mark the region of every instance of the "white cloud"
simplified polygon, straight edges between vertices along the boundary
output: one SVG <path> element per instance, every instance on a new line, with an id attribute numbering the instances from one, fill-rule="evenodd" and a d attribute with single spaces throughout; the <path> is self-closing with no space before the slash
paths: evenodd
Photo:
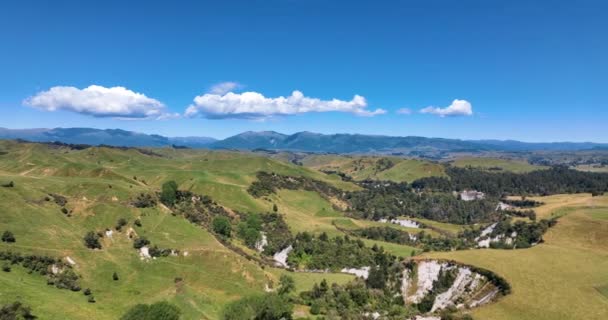
<path id="1" fill-rule="evenodd" d="M 412 110 L 408 108 L 401 108 L 396 111 L 397 114 L 408 115 L 412 114 Z"/>
<path id="2" fill-rule="evenodd" d="M 473 114 L 472 105 L 468 101 L 455 99 L 450 106 L 443 108 L 429 106 L 419 111 L 422 113 L 426 113 L 438 115 L 441 117 L 452 116 L 469 116 Z"/>
<path id="3" fill-rule="evenodd" d="M 96 117 L 109 117 L 125 119 L 164 118 L 171 117 L 164 112 L 165 108 L 164 104 L 157 100 L 148 97 L 143 94 L 135 92 L 123 87 L 114 87 L 108 88 L 96 85 L 92 85 L 83 89 L 66 86 L 58 86 L 50 88 L 49 90 L 40 92 L 35 95 L 24 100 L 23 104 L 29 106 L 48 111 L 64 110 L 89 115 Z"/>
<path id="4" fill-rule="evenodd" d="M 212 86 L 209 92 L 213 94 L 222 95 L 240 88 L 243 86 L 237 82 L 221 82 L 223 83 L 214 84 L 216 85 Z"/>
<path id="5" fill-rule="evenodd" d="M 249 92 L 237 93 L 229 92 L 225 94 L 220 94 L 208 93 L 194 98 L 194 103 L 187 108 L 185 115 L 192 117 L 197 115 L 212 119 L 233 118 L 256 119 L 263 119 L 274 116 L 294 115 L 311 112 L 346 112 L 361 116 L 373 116 L 386 113 L 384 109 L 378 109 L 371 111 L 367 109 L 367 103 L 364 97 L 356 95 L 349 101 L 345 101 L 336 99 L 328 100 L 323 100 L 316 98 L 305 97 L 302 92 L 295 90 L 290 96 L 286 97 L 281 96 L 274 98 L 268 98 L 257 92 Z"/>

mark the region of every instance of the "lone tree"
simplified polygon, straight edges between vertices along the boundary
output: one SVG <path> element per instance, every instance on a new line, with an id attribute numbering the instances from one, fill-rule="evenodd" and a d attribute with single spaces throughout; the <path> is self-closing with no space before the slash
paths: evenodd
<path id="1" fill-rule="evenodd" d="M 214 218 L 212 223 L 213 231 L 218 234 L 226 237 L 230 237 L 231 235 L 231 230 L 232 228 L 230 222 L 228 218 L 223 216 L 218 216 Z"/>
<path id="2" fill-rule="evenodd" d="M 122 227 L 127 225 L 128 222 L 127 221 L 125 218 L 122 218 L 118 219 L 115 229 L 118 231 L 121 231 Z"/>
<path id="3" fill-rule="evenodd" d="M 295 290 L 295 283 L 294 278 L 288 275 L 282 275 L 280 278 L 279 283 L 278 294 L 282 296 L 284 295 L 288 295 L 289 294 Z"/>
<path id="4" fill-rule="evenodd" d="M 115 271 L 112 276 L 112 277 L 114 281 L 118 281 L 119 279 L 119 277 L 117 273 Z"/>
<path id="5" fill-rule="evenodd" d="M 12 181 L 9 182 L 1 185 L 3 186 L 1 187 L 5 187 L 10 188 L 14 187 L 14 182 Z"/>
<path id="6" fill-rule="evenodd" d="M 162 185 L 161 190 L 160 201 L 164 204 L 168 206 L 173 206 L 175 203 L 177 199 L 177 195 L 178 187 L 177 183 L 174 181 L 170 181 L 166 182 Z"/>
<path id="7" fill-rule="evenodd" d="M 89 231 L 84 237 L 84 243 L 87 248 L 94 249 L 101 249 L 102 247 L 100 242 L 99 241 L 99 236 L 95 233 L 91 231 Z"/>
<path id="8" fill-rule="evenodd" d="M 16 241 L 16 240 L 13 233 L 12 232 L 7 230 L 8 231 L 4 231 L 1 238 L 2 242 L 13 243 Z"/>

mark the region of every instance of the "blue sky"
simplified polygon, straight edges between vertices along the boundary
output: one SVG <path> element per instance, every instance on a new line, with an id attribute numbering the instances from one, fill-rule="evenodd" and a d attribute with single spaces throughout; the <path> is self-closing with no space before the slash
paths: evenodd
<path id="1" fill-rule="evenodd" d="M 174 136 L 209 136 L 221 138 L 248 130 L 273 130 L 286 133 L 301 131 L 423 136 L 474 139 L 516 139 L 526 141 L 608 141 L 608 5 L 603 1 L 362 1 L 295 0 L 231 1 L 26 1 L 0 3 L 0 127 L 17 128 L 48 127 L 74 127 L 117 128 Z M 303 93 L 302 98 L 279 100 L 297 90 Z M 239 84 L 219 91 L 215 85 L 228 82 Z M 447 109 L 457 99 L 462 101 L 457 108 Z M 396 112 L 407 107 L 409 115 Z M 353 99 L 358 94 L 364 102 Z"/>

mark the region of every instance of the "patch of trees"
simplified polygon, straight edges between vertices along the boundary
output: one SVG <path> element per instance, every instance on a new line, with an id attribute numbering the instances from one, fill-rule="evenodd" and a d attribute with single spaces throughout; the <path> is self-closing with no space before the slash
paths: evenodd
<path id="1" fill-rule="evenodd" d="M 161 301 L 149 305 L 147 304 L 138 304 L 130 308 L 119 320 L 179 320 L 181 315 L 181 310 L 176 306 L 170 303 L 165 301 Z"/>
<path id="2" fill-rule="evenodd" d="M 174 181 L 170 181 L 163 183 L 163 184 L 161 188 L 160 199 L 162 203 L 169 207 L 173 206 L 177 200 L 178 196 L 178 186 L 176 182 Z"/>
<path id="3" fill-rule="evenodd" d="M 212 230 L 217 234 L 224 237 L 229 238 L 231 237 L 232 228 L 231 223 L 229 218 L 225 216 L 217 216 L 213 218 L 212 225 Z"/>
<path id="4" fill-rule="evenodd" d="M 502 212 L 505 214 L 519 217 L 528 218 L 533 221 L 537 220 L 536 219 L 536 214 L 534 210 L 503 210 Z"/>
<path id="5" fill-rule="evenodd" d="M 290 253 L 287 260 L 288 264 L 296 269 L 315 270 L 327 270 L 338 271 L 343 268 L 357 268 L 369 266 L 374 266 L 396 260 L 394 256 L 385 253 L 383 249 L 376 246 L 373 248 L 366 247 L 361 239 L 353 239 L 349 236 L 330 238 L 325 232 L 317 237 L 306 232 L 297 234 L 292 245 L 293 249 Z"/>
<path id="6" fill-rule="evenodd" d="M 412 237 L 408 232 L 386 226 L 381 227 L 371 227 L 350 231 L 354 235 L 369 239 L 376 240 L 405 245 L 418 247 L 425 251 L 447 251 L 467 249 L 475 246 L 475 242 L 471 240 L 475 236 L 450 237 L 444 236 L 438 237 L 434 237 L 422 231 Z"/>
<path id="7" fill-rule="evenodd" d="M 266 293 L 268 294 L 249 296 L 245 297 L 230 303 L 224 308 L 222 318 L 226 320 L 266 319 L 270 320 L 277 319 L 283 319 L 288 320 L 292 319 L 293 305 L 287 297 L 274 293 Z"/>
<path id="8" fill-rule="evenodd" d="M 156 206 L 157 201 L 156 200 L 152 195 L 148 194 L 141 193 L 131 202 L 134 207 L 139 208 L 148 208 Z"/>
<path id="9" fill-rule="evenodd" d="M 383 171 L 387 170 L 391 168 L 395 165 L 393 161 L 391 159 L 387 158 L 381 158 L 375 163 L 374 170 L 377 172 Z"/>
<path id="10" fill-rule="evenodd" d="M 286 222 L 281 214 L 277 213 L 268 213 L 262 215 L 262 228 L 266 235 L 268 242 L 264 249 L 263 253 L 267 255 L 273 255 L 289 245 L 292 241 L 293 237 Z"/>
<path id="11" fill-rule="evenodd" d="M 322 169 L 320 171 L 328 175 L 330 175 L 334 174 L 338 176 L 339 176 L 342 181 L 346 181 L 348 182 L 353 181 L 352 177 L 343 172 L 332 170 Z"/>
<path id="12" fill-rule="evenodd" d="M 280 214 L 274 212 L 261 214 L 254 213 L 240 214 L 241 220 L 237 227 L 237 234 L 245 243 L 248 247 L 253 248 L 262 240 L 262 231 L 266 236 L 267 243 L 265 247 L 263 253 L 267 255 L 272 255 L 277 252 L 286 247 L 292 242 L 292 236 L 286 223 Z"/>
<path id="13" fill-rule="evenodd" d="M 1 237 L 1 241 L 4 242 L 8 243 L 12 243 L 16 242 L 16 239 L 14 235 L 11 231 L 5 230 L 7 231 L 4 231 Z"/>
<path id="14" fill-rule="evenodd" d="M 501 239 L 496 242 L 490 242 L 490 248 L 509 249 L 517 249 L 528 248 L 535 244 L 542 242 L 542 236 L 548 229 L 556 224 L 557 220 L 553 219 L 549 220 L 543 219 L 538 222 L 527 223 L 523 221 L 517 221 L 513 223 L 508 219 L 503 219 L 497 223 L 490 237 L 498 237 Z M 506 241 L 506 237 L 510 237 L 513 233 L 517 235 L 509 241 Z"/>
<path id="15" fill-rule="evenodd" d="M 219 215 L 228 218 L 229 214 L 222 206 L 218 204 L 209 197 L 205 195 L 199 195 L 189 191 L 179 190 L 172 180 L 170 182 L 163 184 L 166 193 L 171 195 L 165 195 L 165 202 L 170 203 L 174 196 L 175 200 L 171 206 L 174 215 L 182 215 L 191 222 L 200 225 L 202 225 L 211 229 L 212 227 L 212 220 Z"/>
<path id="16" fill-rule="evenodd" d="M 314 315 L 324 315 L 331 319 L 351 319 L 372 318 L 372 313 L 378 311 L 390 316 L 391 319 L 407 319 L 418 313 L 416 309 L 405 305 L 403 299 L 399 293 L 400 280 L 397 275 L 402 274 L 403 264 L 399 263 L 394 263 L 383 272 L 377 272 L 380 277 L 371 272 L 367 281 L 359 278 L 343 285 L 334 284 L 329 285 L 325 279 L 318 284 L 313 285 L 312 290 L 303 292 L 300 296 L 304 303 L 310 307 L 310 313 Z M 381 281 L 382 285 L 376 283 Z"/>
<path id="17" fill-rule="evenodd" d="M 282 189 L 315 191 L 323 197 L 336 197 L 346 202 L 352 215 L 358 218 L 363 218 L 375 220 L 382 218 L 394 218 L 403 215 L 459 224 L 468 224 L 491 221 L 497 217 L 495 210 L 497 203 L 496 199 L 485 199 L 474 201 L 460 201 L 450 193 L 414 192 L 408 183 L 398 183 L 370 180 L 359 183 L 365 190 L 350 192 L 344 192 L 324 182 L 305 177 L 297 177 L 285 176 L 272 173 L 260 172 L 256 175 L 258 179 L 249 187 L 248 192 L 255 197 L 260 197 L 275 193 L 277 189 Z"/>
<path id="18" fill-rule="evenodd" d="M 416 243 L 408 232 L 387 226 L 381 227 L 370 227 L 356 230 L 352 231 L 354 235 L 369 239 L 407 245 L 415 245 Z"/>
<path id="19" fill-rule="evenodd" d="M 47 283 L 61 289 L 68 289 L 74 291 L 80 291 L 81 289 L 78 283 L 79 276 L 72 270 L 70 266 L 62 262 L 61 260 L 46 256 L 30 255 L 23 255 L 19 253 L 15 253 L 10 251 L 0 251 L 0 260 L 10 263 L 10 265 L 19 265 L 29 270 L 29 272 L 34 272 L 47 277 Z"/>
<path id="20" fill-rule="evenodd" d="M 538 170 L 525 173 L 516 173 L 508 172 L 494 173 L 472 168 L 449 167 L 445 169 L 449 178 L 437 177 L 422 178 L 412 183 L 413 188 L 447 192 L 465 190 L 475 190 L 482 191 L 490 195 L 499 196 L 507 194 L 514 195 L 546 195 L 566 193 L 590 193 L 599 194 L 608 191 L 608 173 L 586 172 L 571 169 L 561 166 L 557 166 L 546 170 Z"/>
<path id="21" fill-rule="evenodd" d="M 34 315 L 33 315 L 30 307 L 25 305 L 20 302 L 15 302 L 7 304 L 0 306 L 0 320 L 33 320 L 38 318 Z"/>
<path id="22" fill-rule="evenodd" d="M 257 198 L 269 195 L 275 193 L 279 189 L 298 190 L 315 191 L 322 196 L 338 196 L 342 194 L 342 191 L 324 182 L 301 176 L 288 176 L 265 172 L 262 171 L 257 173 L 257 181 L 253 182 L 247 190 L 251 195 Z"/>
<path id="23" fill-rule="evenodd" d="M 473 201 L 461 201 L 450 193 L 415 192 L 405 183 L 375 182 L 366 182 L 361 185 L 367 189 L 360 191 L 347 193 L 343 199 L 350 205 L 350 209 L 355 217 L 376 220 L 383 218 L 395 218 L 401 216 L 407 216 L 423 218 L 437 221 L 458 224 L 470 224 L 490 221 L 497 217 L 495 209 L 498 201 L 491 199 L 484 199 Z"/>
<path id="24" fill-rule="evenodd" d="M 90 249 L 100 249 L 103 247 L 102 246 L 99 240 L 100 236 L 96 233 L 92 231 L 88 231 L 83 238 L 85 246 Z"/>
<path id="25" fill-rule="evenodd" d="M 134 248 L 139 250 L 141 248 L 150 244 L 150 242 L 147 238 L 143 237 L 139 237 L 134 240 L 133 245 Z"/>
<path id="26" fill-rule="evenodd" d="M 524 208 L 530 208 L 537 207 L 544 204 L 543 202 L 533 200 L 523 198 L 525 199 L 511 199 L 513 200 L 507 199 L 502 199 L 501 201 L 506 204 L 517 207 Z"/>
<path id="27" fill-rule="evenodd" d="M 244 241 L 247 246 L 251 248 L 255 248 L 256 244 L 261 240 L 262 224 L 262 220 L 259 214 L 255 213 L 250 213 L 241 215 L 242 221 L 238 224 L 237 229 L 238 236 Z"/>

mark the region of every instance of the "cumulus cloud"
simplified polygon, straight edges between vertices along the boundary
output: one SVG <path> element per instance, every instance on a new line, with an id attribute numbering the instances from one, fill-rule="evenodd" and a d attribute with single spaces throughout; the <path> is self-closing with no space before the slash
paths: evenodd
<path id="1" fill-rule="evenodd" d="M 289 96 L 285 97 L 281 96 L 274 98 L 266 97 L 258 92 L 252 92 L 216 94 L 212 92 L 195 97 L 193 103 L 187 108 L 185 115 L 190 117 L 201 116 L 211 119 L 236 118 L 247 119 L 263 119 L 275 116 L 280 116 L 293 115 L 314 112 L 346 112 L 361 116 L 373 116 L 386 113 L 384 109 L 377 109 L 372 111 L 367 109 L 367 103 L 364 97 L 356 95 L 349 101 L 335 99 L 329 100 L 323 100 L 316 98 L 307 97 L 301 92 L 296 90 Z"/>
<path id="2" fill-rule="evenodd" d="M 24 100 L 23 104 L 29 106 L 48 111 L 64 110 L 89 115 L 96 117 L 110 117 L 124 119 L 167 118 L 174 116 L 164 112 L 165 108 L 164 104 L 157 100 L 150 98 L 143 94 L 135 92 L 123 87 L 112 87 L 108 88 L 96 85 L 92 85 L 83 89 L 67 86 L 58 86 L 50 88 L 49 90 L 40 92 L 35 95 Z"/>
<path id="3" fill-rule="evenodd" d="M 473 114 L 472 105 L 468 101 L 464 100 L 455 99 L 450 106 L 443 108 L 436 107 L 430 106 L 419 111 L 422 113 L 434 114 L 441 117 L 452 116 L 469 116 Z"/>
<path id="4" fill-rule="evenodd" d="M 216 85 L 212 86 L 209 92 L 213 94 L 222 95 L 240 88 L 243 86 L 237 82 L 221 82 L 223 83 L 214 84 Z"/>
<path id="5" fill-rule="evenodd" d="M 408 108 L 401 108 L 396 111 L 397 114 L 408 115 L 412 114 L 412 110 Z"/>

